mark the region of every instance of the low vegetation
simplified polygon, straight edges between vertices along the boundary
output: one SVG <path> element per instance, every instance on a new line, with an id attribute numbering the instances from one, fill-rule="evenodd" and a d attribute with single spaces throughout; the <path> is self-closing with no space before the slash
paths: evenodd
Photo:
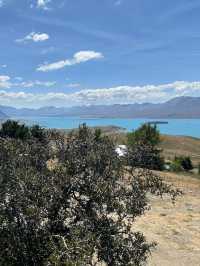
<path id="1" fill-rule="evenodd" d="M 46 132 L 38 125 L 34 125 L 31 127 L 29 127 L 23 124 L 18 123 L 17 121 L 12 120 L 8 120 L 2 124 L 0 131 L 0 137 L 4 138 L 21 139 L 19 140 L 37 139 L 40 141 L 45 140 L 46 138 Z"/>
<path id="2" fill-rule="evenodd" d="M 174 189 L 151 171 L 145 168 L 145 165 L 131 163 L 128 168 L 115 152 L 115 145 L 111 139 L 102 135 L 99 130 L 93 131 L 84 125 L 80 126 L 79 130 L 68 135 L 67 139 L 61 134 L 54 131 L 46 131 L 37 126 L 28 128 L 15 122 L 9 121 L 2 125 L 0 143 L 0 240 L 1 245 L 0 254 L 0 266 L 29 266 L 42 265 L 68 266 L 97 265 L 101 262 L 108 266 L 139 266 L 146 262 L 151 251 L 155 247 L 155 243 L 149 243 L 141 232 L 133 231 L 132 226 L 135 221 L 136 217 L 143 215 L 149 208 L 148 193 L 158 196 L 166 194 L 174 201 L 177 196 L 181 194 L 179 190 Z M 149 144 L 144 142 L 140 151 L 135 148 L 129 150 L 128 159 L 134 159 L 138 162 L 142 162 L 144 154 L 141 150 L 149 148 Z M 153 148 L 155 143 L 151 143 Z"/>
<path id="3" fill-rule="evenodd" d="M 176 172 L 185 171 L 189 171 L 193 169 L 194 168 L 190 157 L 188 156 L 185 157 L 183 156 L 178 157 L 176 156 L 170 166 L 170 168 L 171 170 Z"/>
<path id="4" fill-rule="evenodd" d="M 158 146 L 160 142 L 160 134 L 156 126 L 152 126 L 149 124 L 144 124 L 138 129 L 127 135 L 127 144 L 129 152 L 128 153 L 128 164 L 134 167 L 138 167 L 153 170 L 163 170 L 164 168 L 164 160 L 161 156 L 161 150 Z"/>

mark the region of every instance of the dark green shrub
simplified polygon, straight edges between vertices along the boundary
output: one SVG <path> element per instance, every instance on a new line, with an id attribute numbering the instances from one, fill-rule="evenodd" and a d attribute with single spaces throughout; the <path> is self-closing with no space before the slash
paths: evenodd
<path id="1" fill-rule="evenodd" d="M 192 162 L 189 156 L 184 157 L 182 156 L 177 157 L 177 155 L 172 163 L 171 167 L 172 171 L 189 171 L 193 169 L 193 167 Z"/>
<path id="2" fill-rule="evenodd" d="M 25 140 L 37 139 L 39 141 L 45 141 L 47 138 L 47 131 L 39 126 L 40 125 L 34 125 L 31 127 L 29 127 L 24 124 L 20 124 L 19 122 L 12 120 L 8 120 L 1 125 L 0 133 L 0 137 L 5 138 L 11 138 Z"/>
<path id="3" fill-rule="evenodd" d="M 18 139 L 24 140 L 29 138 L 30 136 L 29 128 L 23 124 L 20 124 L 16 121 L 10 120 L 8 120 L 2 124 L 0 132 L 0 136 L 3 137 L 8 137 Z"/>
<path id="4" fill-rule="evenodd" d="M 47 136 L 47 133 L 46 132 L 43 128 L 38 125 L 33 125 L 30 129 L 30 133 L 32 137 L 38 139 L 39 141 L 43 141 L 46 140 Z"/>
<path id="5" fill-rule="evenodd" d="M 149 209 L 147 194 L 150 193 L 161 196 L 166 193 L 174 199 L 180 192 L 173 189 L 150 171 L 131 168 L 127 169 L 117 155 L 115 151 L 115 146 L 110 139 L 90 130 L 84 125 L 76 132 L 70 135 L 66 144 L 66 139 L 57 133 L 51 135 L 50 141 L 54 143 L 53 147 L 34 138 L 29 141 L 21 141 L 20 139 L 0 138 L 0 241 L 1 245 L 0 254 L 0 266 L 45 266 L 49 265 L 68 266 L 96 265 L 96 261 L 103 262 L 108 266 L 140 266 L 146 262 L 149 254 L 155 244 L 147 242 L 143 234 L 132 230 L 132 225 L 137 217 Z M 47 163 L 55 157 L 56 150 L 57 162 L 50 170 Z M 123 178 L 128 175 L 130 179 L 130 183 L 124 182 Z"/>
<path id="6" fill-rule="evenodd" d="M 180 161 L 179 160 L 175 160 L 171 163 L 170 168 L 170 170 L 174 172 L 179 172 L 183 171 L 183 168 Z"/>
<path id="7" fill-rule="evenodd" d="M 192 161 L 191 160 L 189 156 L 188 157 L 184 157 L 182 158 L 182 162 L 181 163 L 184 170 L 188 171 L 193 169 Z"/>
<path id="8" fill-rule="evenodd" d="M 147 123 L 148 124 L 144 124 L 136 130 L 132 132 L 127 134 L 127 141 L 129 146 L 133 146 L 136 144 L 148 145 L 153 146 L 157 146 L 160 142 L 160 134 L 156 126 L 152 126 L 151 124 Z"/>
<path id="9" fill-rule="evenodd" d="M 160 171 L 164 170 L 164 160 L 160 155 L 160 150 L 155 147 L 148 145 L 137 144 L 129 148 L 127 155 L 128 164 L 129 166 L 141 168 L 153 170 L 160 170 Z"/>
<path id="10" fill-rule="evenodd" d="M 153 170 L 163 170 L 164 168 L 164 159 L 160 156 L 161 151 L 157 146 L 160 142 L 160 134 L 156 126 L 152 126 L 149 124 L 144 124 L 138 129 L 127 135 L 127 144 L 129 152 L 128 153 L 128 164 L 133 166 L 135 167 L 139 167 L 148 169 Z"/>

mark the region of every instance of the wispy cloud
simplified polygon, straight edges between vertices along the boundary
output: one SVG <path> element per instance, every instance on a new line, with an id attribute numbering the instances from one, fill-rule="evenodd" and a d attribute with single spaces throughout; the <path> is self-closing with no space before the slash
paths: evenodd
<path id="1" fill-rule="evenodd" d="M 57 49 L 53 46 L 49 46 L 51 47 L 45 48 L 41 51 L 41 54 L 46 55 L 44 54 L 52 53 Z"/>
<path id="2" fill-rule="evenodd" d="M 38 71 L 46 72 L 56 70 L 61 69 L 67 66 L 70 66 L 78 64 L 92 60 L 97 59 L 99 59 L 103 58 L 103 57 L 102 53 L 97 52 L 93 51 L 82 51 L 75 53 L 72 59 L 68 59 L 59 61 L 49 64 L 45 64 L 38 67 L 37 70 Z"/>
<path id="3" fill-rule="evenodd" d="M 9 88 L 10 86 L 10 77 L 6 75 L 0 75 L 0 88 Z"/>
<path id="4" fill-rule="evenodd" d="M 71 83 L 66 85 L 68 86 L 66 87 L 73 88 L 78 88 L 82 85 L 78 83 Z"/>
<path id="5" fill-rule="evenodd" d="M 25 88 L 42 87 L 51 87 L 55 85 L 57 83 L 54 81 L 41 81 L 37 80 L 33 81 L 23 81 L 23 78 L 19 77 L 14 77 L 15 81 L 11 81 L 11 79 L 10 77 L 5 75 L 1 75 L 0 78 L 0 88 L 6 89 L 11 88 Z"/>
<path id="6" fill-rule="evenodd" d="M 166 84 L 157 85 L 135 86 L 120 86 L 111 88 L 83 90 L 77 92 L 71 93 L 59 93 L 55 92 L 38 94 L 22 92 L 9 92 L 5 90 L 0 91 L 0 104 L 8 105 L 12 105 L 18 107 L 24 106 L 29 107 L 38 107 L 50 105 L 59 106 L 72 106 L 94 104 L 94 105 L 103 104 L 123 104 L 138 103 L 151 102 L 155 103 L 160 102 L 164 102 L 175 97 L 182 96 L 194 96 L 192 95 L 200 96 L 200 81 L 193 82 L 181 81 L 177 81 L 172 83 Z M 5 77 L 2 79 L 4 83 L 9 81 L 9 79 Z"/>
<path id="7" fill-rule="evenodd" d="M 24 38 L 18 39 L 17 38 L 16 42 L 23 43 L 28 42 L 26 41 L 41 42 L 48 40 L 50 38 L 48 34 L 46 33 L 38 33 L 32 32 L 30 33 L 26 36 Z"/>
<path id="8" fill-rule="evenodd" d="M 55 85 L 57 83 L 54 81 L 41 81 L 37 80 L 35 81 L 29 81 L 23 82 L 16 84 L 13 85 L 16 86 L 20 86 L 26 88 L 31 88 L 37 86 L 51 87 Z"/>
<path id="9" fill-rule="evenodd" d="M 44 10 L 48 10 L 49 9 L 48 4 L 52 1 L 50 0 L 37 0 L 37 7 L 43 9 Z"/>

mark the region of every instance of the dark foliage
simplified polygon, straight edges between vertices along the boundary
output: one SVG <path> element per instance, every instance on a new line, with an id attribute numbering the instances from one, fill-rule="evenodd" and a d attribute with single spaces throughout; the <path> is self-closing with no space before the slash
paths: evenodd
<path id="1" fill-rule="evenodd" d="M 138 129 L 127 135 L 127 140 L 128 150 L 129 150 L 127 158 L 128 160 L 128 164 L 134 167 L 139 167 L 148 169 L 153 170 L 163 170 L 164 168 L 164 159 L 160 156 L 161 151 L 157 146 L 160 142 L 160 134 L 156 126 L 152 126 L 149 124 L 144 124 Z"/>
<path id="2" fill-rule="evenodd" d="M 129 151 L 127 154 L 127 156 L 128 164 L 133 167 L 137 167 L 146 169 L 155 170 L 163 170 L 164 168 L 164 160 L 160 155 L 160 150 L 155 147 L 148 145 L 147 145 L 138 144 L 131 147 L 129 147 Z"/>
<path id="3" fill-rule="evenodd" d="M 134 131 L 130 133 L 129 132 L 127 136 L 128 140 L 128 145 L 131 146 L 139 143 L 145 145 L 155 146 L 159 144 L 160 142 L 160 134 L 156 126 L 157 125 L 153 126 L 151 124 L 148 123 L 144 124 L 141 127 Z"/>
<path id="4" fill-rule="evenodd" d="M 191 160 L 189 156 L 183 157 L 185 156 L 176 157 L 178 156 L 176 156 L 172 164 L 172 170 L 179 171 L 189 171 L 193 169 L 193 165 Z"/>
<path id="5" fill-rule="evenodd" d="M 46 140 L 47 136 L 47 132 L 42 128 L 38 125 L 34 125 L 28 130 L 30 130 L 30 134 L 32 138 L 36 138 L 37 140 L 41 141 L 41 142 Z"/>
<path id="6" fill-rule="evenodd" d="M 25 124 L 20 124 L 16 121 L 10 120 L 8 120 L 2 124 L 0 132 L 0 136 L 3 137 L 8 137 L 13 138 L 20 139 L 24 140 L 30 137 L 30 135 L 29 128 L 24 125 Z"/>
<path id="7" fill-rule="evenodd" d="M 188 171 L 193 169 L 192 161 L 191 160 L 189 156 L 181 158 L 181 164 L 184 170 Z"/>
<path id="8" fill-rule="evenodd" d="M 101 135 L 99 131 L 93 132 L 84 125 L 76 132 L 70 135 L 67 140 L 59 133 L 53 132 L 49 136 L 48 146 L 36 138 L 26 141 L 18 139 L 12 139 L 0 138 L 0 241 L 1 245 L 0 254 L 0 266 L 45 266 L 49 265 L 68 266 L 97 265 L 97 262 L 103 262 L 109 266 L 138 266 L 143 264 L 147 259 L 150 251 L 156 244 L 147 242 L 142 233 L 134 232 L 132 226 L 135 218 L 143 214 L 149 207 L 147 193 L 151 193 L 160 196 L 164 194 L 169 194 L 173 200 L 180 192 L 163 183 L 162 179 L 147 170 L 138 170 L 133 167 L 126 170 L 115 152 L 115 147 L 111 140 Z M 129 182 L 124 181 L 125 176 L 130 178 Z M 48 166 L 51 161 L 53 166 Z"/>
<path id="9" fill-rule="evenodd" d="M 27 140 L 36 139 L 39 141 L 45 141 L 47 137 L 47 131 L 46 131 L 38 125 L 34 125 L 31 127 L 30 128 L 24 124 L 22 124 L 16 121 L 12 120 L 7 120 L 6 122 L 2 123 L 0 131 L 0 137 L 5 138 L 11 138 L 23 140 Z"/>

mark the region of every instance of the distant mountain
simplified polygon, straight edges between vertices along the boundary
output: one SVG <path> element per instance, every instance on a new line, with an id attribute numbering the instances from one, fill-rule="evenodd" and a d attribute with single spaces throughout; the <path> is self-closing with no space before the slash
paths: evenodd
<path id="1" fill-rule="evenodd" d="M 17 117 L 24 116 L 22 117 L 35 116 L 63 116 L 67 117 L 71 116 L 90 117 L 100 117 L 109 118 L 113 117 L 122 118 L 167 118 L 200 118 L 200 97 L 178 97 L 164 103 L 155 104 L 149 103 L 137 104 L 126 104 L 122 105 L 118 104 L 112 105 L 101 105 L 85 106 L 81 106 L 66 108 L 67 107 L 57 108 L 52 106 L 39 108 L 40 109 L 32 109 L 26 108 L 18 109 L 11 107 L 4 106 L 0 106 L 0 111 L 8 116 L 13 117 Z"/>
<path id="2" fill-rule="evenodd" d="M 0 110 L 0 120 L 4 120 L 8 118 L 8 117 L 5 113 Z"/>

